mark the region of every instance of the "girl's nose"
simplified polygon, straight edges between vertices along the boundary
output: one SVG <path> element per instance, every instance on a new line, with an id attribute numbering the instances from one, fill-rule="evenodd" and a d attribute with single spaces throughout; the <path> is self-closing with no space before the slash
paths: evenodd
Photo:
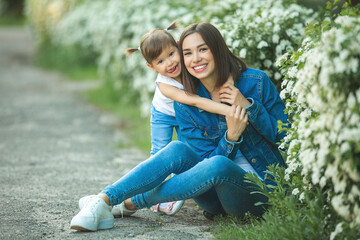
<path id="1" fill-rule="evenodd" d="M 167 66 L 171 66 L 173 62 L 170 58 L 167 58 L 166 61 Z"/>

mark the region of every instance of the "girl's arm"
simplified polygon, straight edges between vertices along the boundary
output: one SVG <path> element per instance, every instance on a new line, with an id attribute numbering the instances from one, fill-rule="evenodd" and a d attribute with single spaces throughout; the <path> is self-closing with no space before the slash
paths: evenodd
<path id="1" fill-rule="evenodd" d="M 230 111 L 231 107 L 225 104 L 222 104 L 206 98 L 200 97 L 197 95 L 192 94 L 188 94 L 183 90 L 178 89 L 180 88 L 163 83 L 159 83 L 159 88 L 162 94 L 171 99 L 177 102 L 179 102 L 188 105 L 194 106 L 198 108 L 202 109 L 208 112 L 224 115 L 225 115 Z"/>

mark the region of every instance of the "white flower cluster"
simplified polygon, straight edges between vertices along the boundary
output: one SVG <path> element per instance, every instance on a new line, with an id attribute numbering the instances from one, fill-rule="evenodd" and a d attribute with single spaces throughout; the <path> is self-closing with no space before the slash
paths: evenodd
<path id="1" fill-rule="evenodd" d="M 305 8 L 290 1 L 277 0 L 259 1 L 253 1 L 241 0 L 236 2 L 235 12 L 222 18 L 212 20 L 221 30 L 226 40 L 228 45 L 233 51 L 237 55 L 244 59 L 252 67 L 264 70 L 273 80 L 281 80 L 281 74 L 276 64 L 276 60 L 286 52 L 296 49 L 300 41 L 304 36 L 304 30 L 305 24 L 313 20 L 316 15 L 313 10 Z"/>
<path id="2" fill-rule="evenodd" d="M 360 17 L 340 16 L 335 20 L 335 27 L 322 32 L 320 41 L 313 46 L 308 38 L 303 41 L 302 48 L 292 56 L 284 55 L 282 61 L 289 59 L 293 60 L 293 65 L 287 68 L 286 77 L 283 83 L 285 87 L 280 96 L 287 98 L 287 111 L 293 116 L 292 121 L 293 126 L 288 135 L 286 141 L 290 141 L 287 162 L 290 167 L 286 171 L 288 179 L 292 172 L 301 169 L 304 177 L 310 179 L 311 183 L 330 190 L 329 195 L 329 200 L 334 209 L 342 218 L 353 226 L 360 224 L 360 98 Z M 336 231 L 340 231 L 342 225 L 338 225 Z"/>

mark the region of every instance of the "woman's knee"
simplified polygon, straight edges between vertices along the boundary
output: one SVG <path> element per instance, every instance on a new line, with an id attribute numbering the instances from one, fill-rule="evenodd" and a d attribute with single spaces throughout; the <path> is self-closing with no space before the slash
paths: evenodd
<path id="1" fill-rule="evenodd" d="M 180 141 L 172 141 L 166 146 L 167 150 L 177 154 L 193 154 L 195 153 L 190 146 Z"/>
<path id="2" fill-rule="evenodd" d="M 234 170 L 235 165 L 232 160 L 224 156 L 218 155 L 205 160 L 204 162 L 204 164 L 208 169 L 208 171 L 212 172 L 214 175 L 221 176 L 223 175 L 226 176 L 231 172 Z"/>
<path id="3" fill-rule="evenodd" d="M 164 161 L 173 163 L 174 164 L 177 162 L 183 162 L 184 160 L 191 161 L 199 162 L 201 160 L 199 156 L 193 151 L 191 147 L 184 143 L 179 141 L 172 141 L 165 147 L 156 154 L 153 157 L 164 160 Z"/>

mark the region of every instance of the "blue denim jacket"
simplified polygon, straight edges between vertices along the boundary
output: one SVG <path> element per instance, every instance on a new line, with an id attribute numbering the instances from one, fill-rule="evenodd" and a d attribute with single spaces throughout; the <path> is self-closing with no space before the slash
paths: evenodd
<path id="1" fill-rule="evenodd" d="M 270 164 L 278 164 L 285 167 L 285 162 L 283 160 L 276 144 L 283 138 L 285 133 L 278 133 L 278 121 L 287 122 L 287 116 L 284 112 L 285 106 L 278 93 L 274 85 L 266 74 L 262 71 L 249 68 L 241 74 L 234 84 L 246 98 L 250 101 L 251 105 L 245 109 L 249 116 L 249 123 L 238 142 L 231 142 L 226 139 L 227 126 L 225 116 L 220 115 L 207 112 L 197 108 L 176 102 L 174 106 L 177 120 L 179 124 L 182 138 L 182 141 L 187 143 L 203 158 L 209 158 L 216 155 L 222 155 L 234 160 L 236 154 L 239 149 L 258 174 L 264 179 L 264 172 Z M 211 98 L 205 87 L 200 83 L 197 94 L 202 97 Z"/>

